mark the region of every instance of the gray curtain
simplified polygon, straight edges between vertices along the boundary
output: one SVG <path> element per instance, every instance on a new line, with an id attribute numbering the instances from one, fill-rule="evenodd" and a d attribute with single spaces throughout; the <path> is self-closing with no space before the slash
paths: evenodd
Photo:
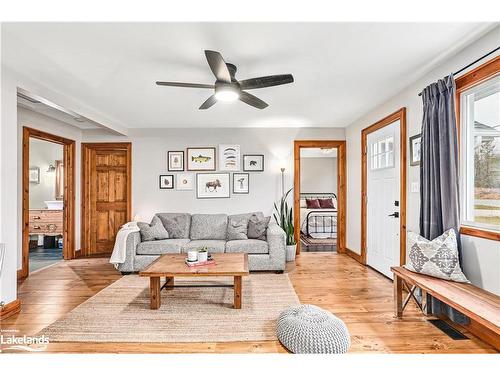
<path id="1" fill-rule="evenodd" d="M 458 138 L 455 111 L 455 82 L 452 74 L 427 87 L 422 91 L 423 109 L 420 175 L 420 199 L 421 203 L 420 214 L 420 234 L 431 241 L 448 229 L 452 228 L 456 231 L 460 261 L 461 264 L 460 225 L 459 188 L 459 167 Z M 435 298 L 429 297 L 428 305 L 432 314 L 438 316 L 443 314 L 450 317 L 455 322 L 464 324 L 468 323 L 468 318 Z"/>

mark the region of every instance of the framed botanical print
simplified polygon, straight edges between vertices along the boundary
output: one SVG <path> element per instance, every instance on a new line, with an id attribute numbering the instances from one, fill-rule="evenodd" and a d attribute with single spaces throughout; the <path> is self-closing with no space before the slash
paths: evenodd
<path id="1" fill-rule="evenodd" d="M 225 171 L 240 171 L 240 146 L 232 144 L 231 145 L 225 144 L 220 144 L 219 147 L 219 169 Z"/>
<path id="2" fill-rule="evenodd" d="M 39 184 L 40 182 L 40 168 L 38 167 L 30 167 L 29 170 L 29 182 L 35 184 Z"/>
<path id="3" fill-rule="evenodd" d="M 193 190 L 194 188 L 194 174 L 190 173 L 181 173 L 176 175 L 176 189 L 179 190 Z"/>
<path id="4" fill-rule="evenodd" d="M 409 138 L 410 146 L 410 165 L 412 166 L 416 166 L 420 164 L 421 158 L 421 134 L 418 134 L 413 136 Z"/>
<path id="5" fill-rule="evenodd" d="M 259 154 L 257 155 L 243 155 L 243 171 L 264 171 L 264 155 Z"/>
<path id="6" fill-rule="evenodd" d="M 230 198 L 230 173 L 198 173 L 196 176 L 196 190 L 198 199 L 217 198 Z"/>
<path id="7" fill-rule="evenodd" d="M 233 193 L 236 194 L 248 194 L 249 192 L 249 173 L 233 173 Z"/>
<path id="8" fill-rule="evenodd" d="M 168 171 L 184 171 L 184 151 L 168 151 L 167 154 L 167 167 Z"/>
<path id="9" fill-rule="evenodd" d="M 187 148 L 187 171 L 216 171 L 216 147 L 197 147 L 195 148 Z"/>
<path id="10" fill-rule="evenodd" d="M 159 188 L 162 189 L 173 189 L 174 187 L 174 176 L 172 175 L 160 175 L 159 178 Z"/>

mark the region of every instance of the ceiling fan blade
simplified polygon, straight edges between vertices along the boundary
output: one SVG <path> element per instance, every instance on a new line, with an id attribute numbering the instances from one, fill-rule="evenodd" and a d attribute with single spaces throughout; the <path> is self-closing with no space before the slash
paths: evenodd
<path id="1" fill-rule="evenodd" d="M 268 104 L 262 100 L 253 95 L 243 91 L 240 92 L 239 100 L 240 100 L 250 105 L 259 109 L 263 109 L 269 106 L 268 105 Z"/>
<path id="2" fill-rule="evenodd" d="M 207 109 L 214 105 L 217 101 L 215 94 L 211 96 L 198 108 L 201 110 Z"/>
<path id="3" fill-rule="evenodd" d="M 214 89 L 215 87 L 214 85 L 210 84 L 187 83 L 179 82 L 172 82 L 156 81 L 156 84 L 162 86 L 173 86 L 178 87 L 197 88 L 201 88 Z"/>
<path id="4" fill-rule="evenodd" d="M 240 87 L 243 90 L 255 89 L 268 87 L 280 85 L 287 84 L 294 82 L 294 77 L 290 74 L 285 74 L 281 75 L 277 75 L 267 76 L 255 78 L 239 81 Z"/>
<path id="5" fill-rule="evenodd" d="M 231 78 L 230 73 L 222 56 L 219 52 L 209 50 L 205 50 L 205 54 L 209 65 L 211 69 L 217 80 L 222 82 L 231 83 Z"/>

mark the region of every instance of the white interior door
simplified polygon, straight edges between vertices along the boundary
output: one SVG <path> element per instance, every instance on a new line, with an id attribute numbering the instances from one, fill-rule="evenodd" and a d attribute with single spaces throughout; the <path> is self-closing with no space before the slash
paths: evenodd
<path id="1" fill-rule="evenodd" d="M 400 210 L 400 121 L 398 120 L 388 125 L 367 135 L 367 243 L 367 264 L 378 271 L 392 279 L 391 266 L 400 266 L 400 238 L 399 234 L 400 222 L 399 214 Z"/>

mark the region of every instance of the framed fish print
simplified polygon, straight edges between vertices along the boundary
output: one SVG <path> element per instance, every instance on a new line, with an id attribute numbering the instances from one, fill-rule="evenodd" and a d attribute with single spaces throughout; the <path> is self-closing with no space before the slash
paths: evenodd
<path id="1" fill-rule="evenodd" d="M 198 199 L 223 198 L 230 198 L 230 173 L 198 173 L 196 176 L 196 190 Z"/>
<path id="2" fill-rule="evenodd" d="M 243 155 L 243 171 L 264 171 L 264 155 L 259 154 L 257 155 Z"/>
<path id="3" fill-rule="evenodd" d="M 168 151 L 167 154 L 168 165 L 167 166 L 168 171 L 184 171 L 184 151 Z"/>
<path id="4" fill-rule="evenodd" d="M 174 187 L 174 176 L 172 175 L 160 175 L 159 178 L 159 188 L 162 189 L 173 189 Z"/>
<path id="5" fill-rule="evenodd" d="M 187 148 L 187 171 L 216 171 L 216 147 L 196 147 L 194 148 Z"/>
<path id="6" fill-rule="evenodd" d="M 248 194 L 249 192 L 249 173 L 233 173 L 233 193 L 236 194 Z"/>
<path id="7" fill-rule="evenodd" d="M 219 169 L 225 171 L 240 171 L 240 145 L 233 145 L 224 144 L 219 146 Z"/>
<path id="8" fill-rule="evenodd" d="M 181 173 L 176 175 L 176 189 L 179 190 L 193 190 L 194 188 L 194 175 L 191 173 Z"/>

